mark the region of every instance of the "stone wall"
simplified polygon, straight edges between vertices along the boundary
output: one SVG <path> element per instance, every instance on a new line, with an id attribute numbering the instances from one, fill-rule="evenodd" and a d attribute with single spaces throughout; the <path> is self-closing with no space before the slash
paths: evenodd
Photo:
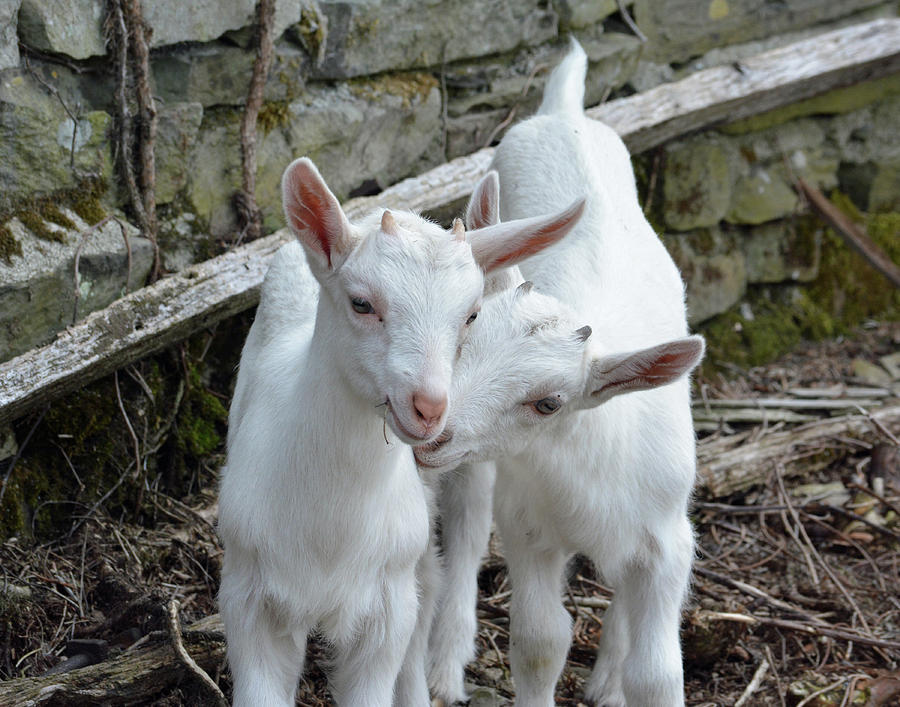
<path id="1" fill-rule="evenodd" d="M 372 192 L 497 139 L 508 123 L 526 116 L 536 107 L 547 72 L 565 50 L 567 35 L 576 34 L 590 56 L 587 105 L 632 92 L 840 25 L 898 13 L 898 3 L 875 0 L 636 0 L 627 4 L 646 40 L 634 35 L 611 0 L 277 0 L 275 56 L 260 117 L 257 197 L 270 231 L 283 225 L 277 186 L 284 166 L 295 156 L 310 155 L 340 198 Z M 122 224 L 126 197 L 114 168 L 115 80 L 103 38 L 105 0 L 0 0 L 0 361 L 49 340 L 57 330 L 138 284 L 149 270 L 149 246 Z M 744 303 L 771 287 L 787 302 L 819 276 L 825 231 L 801 218 L 789 178 L 795 173 L 824 189 L 840 188 L 864 211 L 900 210 L 900 78 L 894 77 L 809 100 L 771 114 L 679 140 L 635 161 L 651 215 L 688 279 L 692 319 L 696 324 Z M 164 266 L 171 271 L 206 257 L 233 237 L 236 222 L 230 198 L 240 184 L 239 126 L 253 59 L 253 0 L 143 0 L 150 29 L 152 84 L 160 115 L 156 160 Z M 118 216 L 92 232 L 87 227 L 107 215 Z"/>

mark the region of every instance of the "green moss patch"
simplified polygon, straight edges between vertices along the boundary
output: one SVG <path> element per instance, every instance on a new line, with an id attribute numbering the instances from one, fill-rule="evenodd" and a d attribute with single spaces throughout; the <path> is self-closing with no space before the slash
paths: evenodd
<path id="1" fill-rule="evenodd" d="M 286 127 L 290 122 L 291 118 L 291 113 L 287 101 L 270 101 L 264 103 L 259 112 L 257 119 L 257 124 L 266 135 L 276 128 Z"/>
<path id="2" fill-rule="evenodd" d="M 76 229 L 76 225 L 60 207 L 65 206 L 70 208 L 91 226 L 107 216 L 100 199 L 107 190 L 107 185 L 104 180 L 97 178 L 85 178 L 76 188 L 60 190 L 48 195 L 35 195 L 10 207 L 0 210 L 0 224 L 5 223 L 12 218 L 16 218 L 37 237 L 47 241 L 62 243 L 66 242 L 66 235 L 64 231 L 51 227 L 52 224 L 68 230 Z M 21 246 L 5 226 L 0 226 L 0 259 L 9 264 L 13 255 L 22 255 Z"/>
<path id="3" fill-rule="evenodd" d="M 750 288 L 744 307 L 737 306 L 705 323 L 700 329 L 707 339 L 708 353 L 704 366 L 709 370 L 720 369 L 724 363 L 745 367 L 763 364 L 789 351 L 803 340 L 815 340 L 844 334 L 870 317 L 894 319 L 900 317 L 900 292 L 859 255 L 848 247 L 841 237 L 815 217 L 810 215 L 796 219 L 793 225 L 800 243 L 813 238 L 816 231 L 823 231 L 819 276 L 804 289 L 790 284 Z M 851 218 L 864 225 L 870 238 L 882 248 L 894 262 L 900 262 L 900 213 L 865 215 L 858 211 L 849 198 L 835 191 L 830 199 Z"/>
<path id="4" fill-rule="evenodd" d="M 14 236 L 8 227 L 4 225 L 0 225 L 0 259 L 8 265 L 12 265 L 12 258 L 16 256 L 22 257 L 22 248 L 21 244 Z"/>

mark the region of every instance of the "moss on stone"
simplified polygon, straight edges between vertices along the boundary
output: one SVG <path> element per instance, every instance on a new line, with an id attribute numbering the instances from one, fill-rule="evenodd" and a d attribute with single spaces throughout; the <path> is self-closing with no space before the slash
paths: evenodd
<path id="1" fill-rule="evenodd" d="M 286 101 L 266 101 L 260 109 L 257 119 L 257 125 L 262 129 L 264 134 L 268 134 L 274 129 L 287 126 L 290 122 L 291 118 L 291 113 L 289 105 Z"/>
<path id="2" fill-rule="evenodd" d="M 48 224 L 54 224 L 68 230 L 77 229 L 76 225 L 60 206 L 69 207 L 81 218 L 91 225 L 103 219 L 106 213 L 100 201 L 108 187 L 104 179 L 96 177 L 88 177 L 81 180 L 75 188 L 58 190 L 48 195 L 35 195 L 0 210 L 0 223 L 4 223 L 14 216 L 38 238 L 53 242 L 66 243 L 66 235 L 64 231 L 53 228 Z M 22 255 L 21 246 L 4 225 L 0 231 L 0 258 L 9 264 L 12 255 Z"/>
<path id="3" fill-rule="evenodd" d="M 350 90 L 354 95 L 371 100 L 387 94 L 401 97 L 404 108 L 410 108 L 414 102 L 426 99 L 430 92 L 439 86 L 438 80 L 432 74 L 419 72 L 403 72 L 399 73 L 385 74 L 375 77 L 369 77 L 353 79 L 348 82 Z"/>
<path id="4" fill-rule="evenodd" d="M 16 215 L 23 225 L 37 237 L 43 240 L 61 243 L 66 243 L 66 238 L 64 232 L 50 228 L 39 211 L 25 208 L 18 211 Z"/>
<path id="5" fill-rule="evenodd" d="M 807 288 L 785 285 L 750 288 L 743 308 L 737 306 L 703 324 L 700 329 L 707 339 L 708 354 L 704 366 L 707 371 L 717 370 L 725 363 L 745 367 L 763 364 L 791 350 L 803 339 L 817 340 L 846 333 L 869 317 L 900 318 L 900 292 L 847 245 L 832 229 L 824 228 L 816 216 L 809 215 L 797 218 L 793 225 L 798 243 L 814 243 L 818 233 L 823 233 L 819 276 Z M 863 215 L 847 196 L 835 190 L 830 200 L 851 218 L 864 224 L 870 237 L 896 262 L 900 262 L 900 213 Z"/>
<path id="6" fill-rule="evenodd" d="M 6 225 L 0 225 L 0 259 L 8 265 L 12 265 L 12 258 L 15 256 L 22 256 L 23 253 L 21 243 L 15 237 Z"/>
<path id="7" fill-rule="evenodd" d="M 75 213 L 87 223 L 93 225 L 105 218 L 107 214 L 101 203 L 101 198 L 107 190 L 107 184 L 101 179 L 88 179 L 83 181 L 79 188 L 69 195 L 68 202 Z"/>
<path id="8" fill-rule="evenodd" d="M 301 11 L 300 20 L 294 27 L 302 45 L 313 58 L 318 57 L 327 39 L 327 22 L 320 17 L 314 6 L 307 6 L 303 4 Z"/>
<path id="9" fill-rule="evenodd" d="M 833 318 L 849 327 L 858 324 L 868 317 L 875 315 L 897 316 L 900 312 L 900 292 L 895 288 L 863 258 L 849 247 L 831 228 L 824 231 L 819 277 L 809 287 L 810 297 L 822 307 Z M 864 225 L 870 238 L 895 262 L 900 262 L 900 238 L 897 238 L 900 214 L 894 213 L 863 215 L 846 195 L 834 190 L 831 195 L 831 201 L 853 220 Z"/>

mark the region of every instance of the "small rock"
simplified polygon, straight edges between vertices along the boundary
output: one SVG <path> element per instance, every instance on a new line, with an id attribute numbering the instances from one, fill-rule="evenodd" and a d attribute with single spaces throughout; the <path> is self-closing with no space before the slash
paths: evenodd
<path id="1" fill-rule="evenodd" d="M 900 351 L 880 358 L 879 361 L 881 364 L 888 372 L 895 381 L 900 380 Z"/>
<path id="2" fill-rule="evenodd" d="M 828 483 L 810 483 L 794 487 L 791 491 L 791 495 L 803 498 L 815 498 L 825 505 L 842 506 L 850 500 L 850 494 L 840 481 Z"/>
<path id="3" fill-rule="evenodd" d="M 478 687 L 470 694 L 469 707 L 501 707 L 501 699 L 494 689 L 486 687 Z"/>
<path id="4" fill-rule="evenodd" d="M 876 386 L 890 386 L 892 382 L 892 377 L 886 370 L 879 366 L 863 359 L 854 359 L 851 364 L 851 371 L 853 375 L 868 384 Z"/>

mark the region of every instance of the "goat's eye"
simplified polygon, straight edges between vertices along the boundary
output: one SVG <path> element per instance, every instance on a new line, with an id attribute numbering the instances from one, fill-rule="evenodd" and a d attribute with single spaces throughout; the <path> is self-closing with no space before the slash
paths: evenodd
<path id="1" fill-rule="evenodd" d="M 360 298 L 355 298 L 351 298 L 351 305 L 355 312 L 362 314 L 369 314 L 374 312 L 372 305 L 367 300 Z"/>
<path id="2" fill-rule="evenodd" d="M 477 311 L 471 314 L 468 318 L 466 322 L 466 326 L 471 325 L 476 319 L 478 315 Z"/>
<path id="3" fill-rule="evenodd" d="M 535 411 L 543 415 L 550 415 L 556 412 L 561 407 L 561 403 L 555 398 L 545 398 L 532 403 L 532 407 L 536 410 Z"/>

